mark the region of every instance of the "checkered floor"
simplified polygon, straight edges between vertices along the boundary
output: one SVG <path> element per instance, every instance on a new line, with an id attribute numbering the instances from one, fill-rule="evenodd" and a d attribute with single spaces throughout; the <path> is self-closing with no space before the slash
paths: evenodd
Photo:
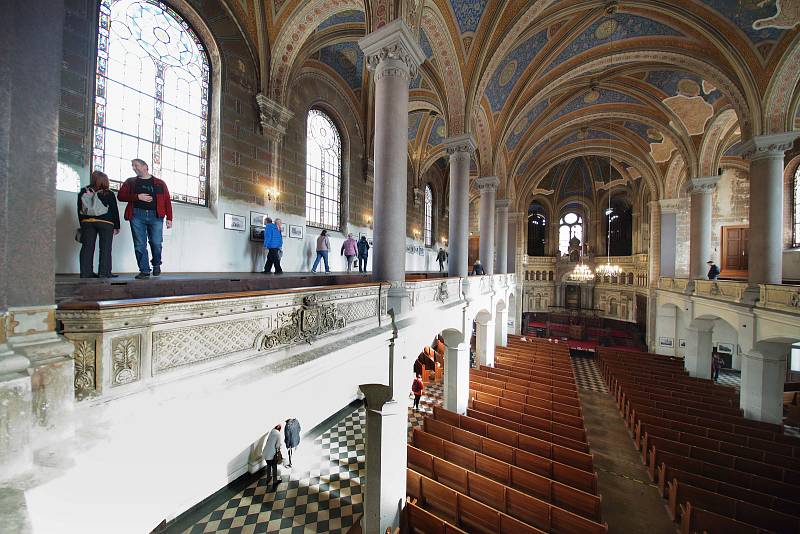
<path id="1" fill-rule="evenodd" d="M 191 527 L 184 530 L 184 534 L 216 533 L 235 534 L 266 533 L 292 534 L 311 533 L 335 533 L 346 532 L 352 526 L 354 518 L 363 511 L 363 495 L 361 491 L 361 477 L 365 476 L 364 435 L 367 416 L 361 406 L 348 415 L 332 428 L 313 440 L 304 440 L 293 456 L 293 469 L 282 465 L 279 469 L 283 482 L 276 487 L 268 484 L 264 475 L 230 499 L 218 506 Z M 414 426 L 421 426 L 425 415 L 432 413 L 433 405 L 442 405 L 443 395 L 442 383 L 427 384 L 420 402 L 420 411 L 415 411 L 409 398 L 409 434 Z"/>
<path id="2" fill-rule="evenodd" d="M 598 368 L 595 357 L 571 357 L 572 365 L 578 389 L 605 393 L 609 392 Z"/>
<path id="3" fill-rule="evenodd" d="M 741 379 L 741 375 L 740 371 L 731 369 L 724 369 L 720 371 L 718 383 L 724 385 L 731 386 L 738 390 L 740 389 Z"/>

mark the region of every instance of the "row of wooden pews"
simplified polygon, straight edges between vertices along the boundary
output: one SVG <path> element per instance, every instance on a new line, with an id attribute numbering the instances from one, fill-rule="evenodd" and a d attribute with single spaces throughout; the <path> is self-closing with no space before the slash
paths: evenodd
<path id="1" fill-rule="evenodd" d="M 458 414 L 436 406 L 421 428 L 414 429 L 408 452 L 406 524 L 410 533 L 454 532 L 523 534 L 549 532 L 598 534 L 607 532 L 601 513 L 601 498 L 597 493 L 597 478 L 588 445 L 567 346 L 553 348 L 511 337 L 508 348 L 497 348 L 495 366 L 472 370 L 470 376 L 470 400 L 466 414 Z"/>
<path id="2" fill-rule="evenodd" d="M 652 478 L 667 501 L 672 520 L 680 522 L 681 533 L 800 533 L 800 439 L 783 434 L 783 426 L 745 419 L 739 406 L 739 396 L 734 388 L 718 385 L 711 381 L 689 377 L 681 359 L 652 354 L 635 354 L 602 348 L 598 353 L 600 369 L 639 450 Z"/>

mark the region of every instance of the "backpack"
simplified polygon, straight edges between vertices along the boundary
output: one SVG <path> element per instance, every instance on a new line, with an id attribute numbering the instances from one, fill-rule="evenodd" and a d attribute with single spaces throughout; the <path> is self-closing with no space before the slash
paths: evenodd
<path id="1" fill-rule="evenodd" d="M 81 198 L 81 214 L 88 216 L 101 216 L 108 213 L 108 207 L 102 203 L 98 193 L 88 188 L 87 188 Z"/>

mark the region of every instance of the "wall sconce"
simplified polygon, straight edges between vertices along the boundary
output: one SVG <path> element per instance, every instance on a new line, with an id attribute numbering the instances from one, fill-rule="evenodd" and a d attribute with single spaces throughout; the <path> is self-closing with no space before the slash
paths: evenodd
<path id="1" fill-rule="evenodd" d="M 420 233 L 418 229 L 414 229 L 413 231 L 413 235 L 416 241 L 417 240 L 418 240 L 420 236 Z"/>
<path id="2" fill-rule="evenodd" d="M 265 187 L 265 195 L 268 201 L 278 200 L 276 199 L 278 198 L 280 193 L 279 192 L 276 188 L 271 188 L 267 187 L 266 189 Z"/>
<path id="3" fill-rule="evenodd" d="M 372 218 L 370 215 L 366 215 L 368 216 L 365 216 L 366 225 L 371 229 L 372 229 Z"/>

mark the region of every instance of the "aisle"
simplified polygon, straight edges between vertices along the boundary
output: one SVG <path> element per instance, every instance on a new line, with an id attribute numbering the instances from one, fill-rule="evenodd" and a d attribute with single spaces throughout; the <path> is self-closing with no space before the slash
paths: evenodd
<path id="1" fill-rule="evenodd" d="M 596 380 L 583 381 L 576 375 L 584 421 L 598 479 L 598 491 L 602 496 L 603 520 L 608 523 L 610 533 L 628 534 L 633 533 L 662 534 L 674 534 L 678 527 L 669 520 L 665 506 L 666 501 L 659 496 L 656 486 L 650 482 L 647 472 L 611 396 L 595 387 Z M 579 363 L 585 377 L 587 368 L 595 367 L 592 378 L 598 375 L 594 359 L 586 359 Z"/>

